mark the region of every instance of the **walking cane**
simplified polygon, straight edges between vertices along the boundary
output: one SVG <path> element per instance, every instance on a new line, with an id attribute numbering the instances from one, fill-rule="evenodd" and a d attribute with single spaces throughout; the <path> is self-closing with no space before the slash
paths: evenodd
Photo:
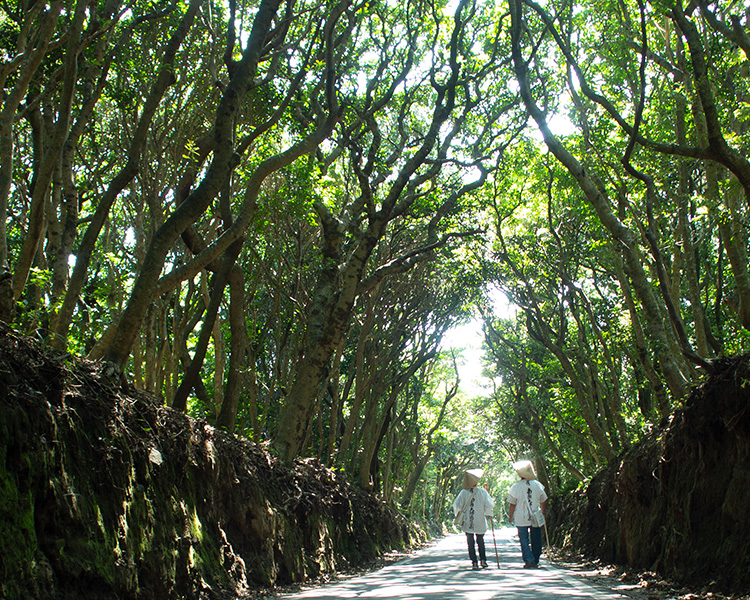
<path id="1" fill-rule="evenodd" d="M 492 529 L 493 541 L 495 550 L 496 558 L 498 569 L 500 568 L 499 557 L 496 542 L 495 533 L 494 522 L 492 517 L 490 516 L 489 518 Z"/>

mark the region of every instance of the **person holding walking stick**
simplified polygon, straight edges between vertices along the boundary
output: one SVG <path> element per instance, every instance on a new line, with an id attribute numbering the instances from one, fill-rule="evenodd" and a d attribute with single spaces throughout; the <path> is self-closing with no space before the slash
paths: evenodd
<path id="1" fill-rule="evenodd" d="M 509 522 L 517 527 L 524 563 L 524 568 L 537 568 L 542 551 L 542 528 L 545 524 L 545 516 L 547 495 L 543 485 L 537 480 L 532 461 L 525 460 L 516 462 L 513 467 L 521 480 L 512 485 L 508 493 L 509 513 Z"/>
<path id="2" fill-rule="evenodd" d="M 484 540 L 484 535 L 487 529 L 487 516 L 491 516 L 494 506 L 494 501 L 485 488 L 478 487 L 478 483 L 484 472 L 480 469 L 465 470 L 461 490 L 454 501 L 453 505 L 455 517 L 454 524 L 466 533 L 469 556 L 472 562 L 472 569 L 477 570 L 480 564 L 482 568 L 488 568 Z"/>

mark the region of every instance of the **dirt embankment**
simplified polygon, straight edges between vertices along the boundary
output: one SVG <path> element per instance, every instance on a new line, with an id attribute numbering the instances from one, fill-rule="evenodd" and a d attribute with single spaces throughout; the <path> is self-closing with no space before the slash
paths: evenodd
<path id="1" fill-rule="evenodd" d="M 716 361 L 714 373 L 690 394 L 684 405 L 669 421 L 623 455 L 595 477 L 586 489 L 565 505 L 553 504 L 550 521 L 556 525 L 553 536 L 556 545 L 605 561 L 657 573 L 679 583 L 738 594 L 747 594 L 750 589 L 750 356 Z"/>
<path id="2" fill-rule="evenodd" d="M 420 533 L 377 499 L 354 488 L 315 462 L 300 462 L 289 469 L 274 459 L 263 447 L 226 434 L 162 406 L 143 393 L 124 394 L 100 375 L 100 365 L 44 353 L 39 347 L 6 331 L 0 333 L 0 595 L 4 600 L 46 598 L 148 598 L 173 599 L 240 597 L 255 589 L 305 580 L 321 574 L 358 566 L 391 549 L 405 548 L 419 541 Z"/>

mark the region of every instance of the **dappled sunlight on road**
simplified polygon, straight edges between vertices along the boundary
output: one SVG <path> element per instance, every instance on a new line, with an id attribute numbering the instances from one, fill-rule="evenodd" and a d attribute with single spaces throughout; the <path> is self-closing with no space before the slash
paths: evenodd
<path id="1" fill-rule="evenodd" d="M 490 569 L 471 571 L 464 534 L 449 536 L 408 558 L 367 575 L 355 577 L 332 585 L 310 589 L 294 594 L 279 596 L 285 600 L 342 600 L 352 598 L 392 598 L 402 600 L 488 600 L 498 598 L 510 598 L 522 600 L 542 600 L 550 598 L 577 598 L 599 600 L 612 600 L 626 598 L 619 594 L 601 590 L 547 563 L 543 557 L 540 569 L 524 570 L 515 530 L 505 529 L 496 531 L 497 559 L 491 531 L 484 537 Z"/>

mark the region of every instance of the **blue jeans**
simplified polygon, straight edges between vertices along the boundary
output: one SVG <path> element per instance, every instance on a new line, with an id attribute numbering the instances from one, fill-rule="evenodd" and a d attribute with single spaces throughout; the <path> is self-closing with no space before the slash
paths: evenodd
<path id="1" fill-rule="evenodd" d="M 541 528 L 526 526 L 519 526 L 517 528 L 524 562 L 531 563 L 538 563 L 542 552 L 542 535 Z"/>

